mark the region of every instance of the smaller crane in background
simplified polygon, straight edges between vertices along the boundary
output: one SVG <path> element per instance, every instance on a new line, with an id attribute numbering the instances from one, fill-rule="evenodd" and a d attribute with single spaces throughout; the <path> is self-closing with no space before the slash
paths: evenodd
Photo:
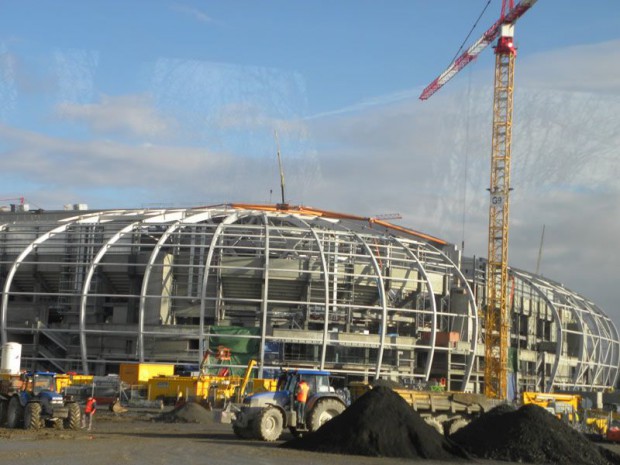
<path id="1" fill-rule="evenodd" d="M 0 210 L 7 211 L 7 206 L 2 204 L 4 202 L 10 202 L 10 208 L 12 212 L 23 211 L 28 208 L 26 202 L 24 195 L 19 197 L 9 198 L 0 198 Z M 19 203 L 15 203 L 16 200 Z"/>
<path id="2" fill-rule="evenodd" d="M 22 197 L 8 198 L 0 198 L 0 202 L 9 201 L 19 200 L 19 205 L 24 205 L 25 203 L 25 197 L 21 196 Z"/>
<path id="3" fill-rule="evenodd" d="M 274 136 L 277 148 L 277 156 L 279 167 L 280 180 L 281 194 L 281 203 L 277 205 L 279 209 L 287 209 L 288 205 L 285 200 L 285 186 L 284 173 L 281 156 L 279 140 L 277 130 L 274 130 Z"/>

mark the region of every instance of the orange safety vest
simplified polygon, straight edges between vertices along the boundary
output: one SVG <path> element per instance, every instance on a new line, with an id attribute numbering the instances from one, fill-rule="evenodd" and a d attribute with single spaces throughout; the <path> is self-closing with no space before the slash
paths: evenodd
<path id="1" fill-rule="evenodd" d="M 299 402 L 305 403 L 307 400 L 308 393 L 309 389 L 309 385 L 304 381 L 302 381 L 298 384 L 297 389 L 297 395 L 296 400 Z"/>
<path id="2" fill-rule="evenodd" d="M 87 414 L 94 413 L 96 410 L 96 403 L 95 399 L 89 399 L 86 404 L 84 412 Z"/>

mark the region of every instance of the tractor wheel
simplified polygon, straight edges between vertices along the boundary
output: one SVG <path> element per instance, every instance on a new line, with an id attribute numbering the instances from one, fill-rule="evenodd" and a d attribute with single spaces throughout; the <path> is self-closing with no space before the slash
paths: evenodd
<path id="1" fill-rule="evenodd" d="M 81 417 L 82 413 L 80 408 L 78 404 L 73 402 L 67 404 L 68 409 L 68 413 L 67 417 L 63 421 L 63 425 L 65 429 L 78 430 L 81 425 Z"/>
<path id="2" fill-rule="evenodd" d="M 36 402 L 31 402 L 26 405 L 24 412 L 24 421 L 23 428 L 29 430 L 36 430 L 40 429 L 41 425 L 41 411 L 42 409 L 40 404 Z"/>
<path id="3" fill-rule="evenodd" d="M 0 427 L 4 427 L 6 425 L 7 419 L 8 401 L 6 400 L 0 400 Z"/>
<path id="4" fill-rule="evenodd" d="M 243 428 L 233 425 L 233 431 L 235 435 L 241 439 L 253 439 L 254 437 L 254 433 L 251 424 L 244 428 Z"/>
<path id="5" fill-rule="evenodd" d="M 265 441 L 276 441 L 282 433 L 284 420 L 281 412 L 277 409 L 273 407 L 267 407 L 260 412 L 254 422 L 254 436 Z"/>
<path id="6" fill-rule="evenodd" d="M 7 426 L 10 428 L 16 428 L 22 425 L 24 411 L 17 396 L 13 396 L 10 400 L 8 405 L 7 418 Z"/>
<path id="7" fill-rule="evenodd" d="M 343 403 L 334 399 L 324 399 L 326 400 L 319 401 L 309 413 L 308 419 L 308 424 L 310 432 L 313 432 L 317 430 L 324 424 L 344 411 L 345 407 Z"/>

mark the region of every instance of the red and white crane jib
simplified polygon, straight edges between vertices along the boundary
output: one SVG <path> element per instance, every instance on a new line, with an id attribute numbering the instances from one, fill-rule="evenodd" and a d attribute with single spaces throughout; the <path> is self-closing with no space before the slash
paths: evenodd
<path id="1" fill-rule="evenodd" d="M 502 25 L 508 23 L 513 23 L 535 4 L 537 0 L 522 0 L 501 18 L 497 21 L 471 46 L 462 54 L 451 63 L 445 71 L 425 88 L 419 98 L 421 100 L 427 100 L 455 75 L 468 64 L 472 61 L 492 42 L 500 35 Z"/>

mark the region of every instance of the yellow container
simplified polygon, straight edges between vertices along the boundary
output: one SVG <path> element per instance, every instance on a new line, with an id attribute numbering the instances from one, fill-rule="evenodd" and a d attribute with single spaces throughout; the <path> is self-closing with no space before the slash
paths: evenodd
<path id="1" fill-rule="evenodd" d="M 174 364 L 135 363 L 121 363 L 119 371 L 119 376 L 122 381 L 130 385 L 145 384 L 151 378 L 159 376 L 174 376 Z"/>
<path id="2" fill-rule="evenodd" d="M 181 397 L 186 399 L 194 397 L 199 398 L 207 398 L 209 394 L 210 380 L 208 377 L 201 379 L 197 377 L 171 376 L 159 376 L 149 379 L 147 382 L 148 392 L 147 396 L 148 400 L 172 400 Z"/>
<path id="3" fill-rule="evenodd" d="M 92 375 L 75 374 L 71 375 L 71 385 L 89 385 L 93 383 L 93 380 L 94 376 Z"/>
<path id="4" fill-rule="evenodd" d="M 277 380 L 269 378 L 268 379 L 260 378 L 256 378 L 252 380 L 252 393 L 265 392 L 272 392 L 276 390 Z"/>
<path id="5" fill-rule="evenodd" d="M 71 382 L 70 375 L 66 374 L 56 374 L 55 378 L 56 388 L 56 392 L 60 392 L 65 391 L 63 390 L 71 384 Z"/>
<path id="6" fill-rule="evenodd" d="M 55 376 L 56 388 L 57 392 L 61 392 L 65 390 L 68 386 L 77 385 L 88 385 L 92 384 L 93 380 L 93 375 L 67 374 L 56 374 Z"/>

